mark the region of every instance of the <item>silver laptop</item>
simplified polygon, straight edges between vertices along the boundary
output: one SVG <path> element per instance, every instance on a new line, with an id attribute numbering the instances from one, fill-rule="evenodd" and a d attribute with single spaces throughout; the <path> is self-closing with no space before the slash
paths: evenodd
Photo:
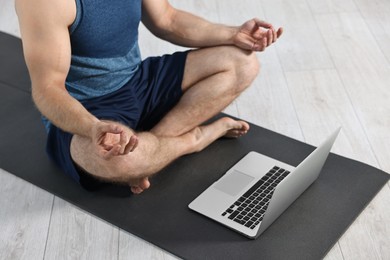
<path id="1" fill-rule="evenodd" d="M 193 201 L 189 204 L 189 208 L 218 222 L 250 238 L 255 239 L 263 232 L 317 179 L 340 129 L 340 127 L 333 133 L 301 163 L 296 167 L 287 164 L 255 152 L 250 152 L 230 169 L 217 181 L 210 186 Z"/>

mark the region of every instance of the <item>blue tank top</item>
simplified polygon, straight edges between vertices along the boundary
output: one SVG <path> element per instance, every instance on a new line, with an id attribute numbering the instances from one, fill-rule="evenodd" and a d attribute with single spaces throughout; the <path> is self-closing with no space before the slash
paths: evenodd
<path id="1" fill-rule="evenodd" d="M 76 0 L 76 5 L 77 9 L 75 21 L 69 28 L 71 45 L 71 63 L 69 72 L 66 79 L 65 85 L 70 95 L 79 100 L 83 100 L 104 95 L 116 91 L 127 83 L 138 68 L 141 61 L 140 53 L 138 43 L 138 29 L 141 17 L 141 4 L 142 0 L 117 0 L 113 1 L 105 0 Z M 51 123 L 46 117 L 42 116 L 42 120 L 47 132 L 50 130 Z"/>
<path id="2" fill-rule="evenodd" d="M 117 0 L 113 1 L 103 0 L 76 0 L 77 11 L 75 20 L 70 29 L 71 50 L 72 52 L 70 70 L 66 79 L 66 87 L 70 94 L 78 100 L 82 100 L 107 94 L 117 90 L 126 84 L 137 69 L 141 61 L 140 53 L 138 43 L 138 29 L 141 17 L 141 4 L 142 0 Z"/>

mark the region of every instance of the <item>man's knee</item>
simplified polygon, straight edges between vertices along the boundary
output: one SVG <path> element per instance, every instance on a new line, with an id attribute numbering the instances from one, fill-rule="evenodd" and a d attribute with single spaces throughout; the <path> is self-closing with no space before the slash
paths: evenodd
<path id="1" fill-rule="evenodd" d="M 83 161 L 81 166 L 89 173 L 94 176 L 98 179 L 108 182 L 128 184 L 132 180 L 138 179 L 143 177 L 142 170 L 136 162 L 135 162 L 130 154 L 124 155 L 115 157 L 107 160 L 98 156 L 94 157 L 94 159 L 91 158 L 90 163 Z"/>
<path id="2" fill-rule="evenodd" d="M 260 64 L 257 55 L 253 52 L 249 52 L 244 50 L 238 49 L 237 57 L 235 63 L 235 71 L 237 80 L 237 84 L 238 92 L 240 93 L 245 90 L 249 86 L 250 86 L 255 79 L 258 75 L 260 71 Z"/>
<path id="3" fill-rule="evenodd" d="M 230 46 L 228 47 L 222 47 L 226 53 L 226 58 L 229 59 L 230 65 L 230 69 L 233 74 L 235 81 L 232 87 L 232 91 L 237 95 L 244 91 L 255 79 L 258 75 L 260 70 L 260 64 L 257 55 L 253 52 L 248 51 L 235 47 Z"/>
<path id="4" fill-rule="evenodd" d="M 131 155 L 127 155 L 123 156 L 120 156 L 116 157 L 113 161 L 109 162 L 105 162 L 107 163 L 106 173 L 102 174 L 106 174 L 107 178 L 108 178 L 116 182 L 127 183 L 131 180 L 140 178 L 140 169 L 135 167 L 138 165 L 134 161 Z"/>
<path id="5" fill-rule="evenodd" d="M 131 175 L 137 174 L 132 168 L 134 165 L 130 157 L 126 155 L 122 156 L 117 156 L 108 160 L 100 156 L 98 152 L 94 150 L 94 146 L 89 138 L 87 138 L 75 135 L 72 139 L 71 144 L 70 151 L 72 160 L 80 167 L 91 175 L 98 179 L 103 180 L 109 182 L 119 182 L 123 183 L 130 179 Z"/>

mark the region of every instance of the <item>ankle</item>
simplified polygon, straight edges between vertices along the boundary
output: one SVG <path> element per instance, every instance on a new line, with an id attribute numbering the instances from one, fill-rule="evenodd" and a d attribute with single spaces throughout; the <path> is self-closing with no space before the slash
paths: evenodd
<path id="1" fill-rule="evenodd" d="M 188 145 L 189 143 L 189 148 L 191 153 L 200 151 L 204 148 L 201 147 L 202 133 L 202 131 L 200 127 L 197 127 L 192 130 L 184 135 L 187 139 Z"/>

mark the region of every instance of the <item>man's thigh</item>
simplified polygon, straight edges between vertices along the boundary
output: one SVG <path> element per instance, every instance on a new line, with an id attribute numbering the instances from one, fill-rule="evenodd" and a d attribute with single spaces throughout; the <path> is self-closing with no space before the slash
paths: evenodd
<path id="1" fill-rule="evenodd" d="M 138 103 L 142 109 L 142 113 L 138 123 L 135 127 L 136 130 L 147 131 L 151 129 L 156 124 L 175 106 L 182 96 L 182 83 L 185 65 L 188 52 L 177 52 L 172 54 L 159 57 L 149 57 L 142 62 L 139 69 L 129 83 L 136 91 L 138 99 Z"/>
<path id="2" fill-rule="evenodd" d="M 251 55 L 251 52 L 246 51 L 241 49 L 234 46 L 218 46 L 216 47 L 203 48 L 191 51 L 188 55 L 186 61 L 182 85 L 182 88 L 184 92 L 198 82 L 212 75 L 232 69 L 233 69 L 237 60 L 244 58 Z"/>

